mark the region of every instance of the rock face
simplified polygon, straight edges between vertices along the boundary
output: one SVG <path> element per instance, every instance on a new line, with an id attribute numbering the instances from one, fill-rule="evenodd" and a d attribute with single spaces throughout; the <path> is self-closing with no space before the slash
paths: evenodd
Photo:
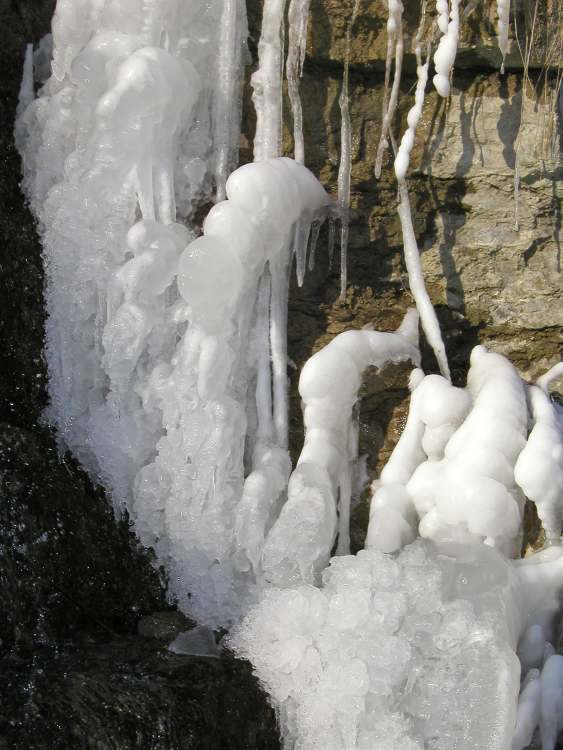
<path id="1" fill-rule="evenodd" d="M 443 101 L 429 85 L 407 178 L 426 283 L 441 323 L 455 383 L 464 383 L 470 349 L 479 342 L 507 355 L 527 378 L 534 379 L 560 358 L 563 344 L 563 282 L 560 241 L 561 219 L 560 117 L 555 80 L 561 34 L 548 19 L 562 15 L 559 3 L 543 3 L 533 24 L 533 3 L 517 5 L 516 22 L 519 38 L 514 38 L 514 17 L 506 76 L 499 75 L 501 58 L 496 39 L 496 3 L 487 1 L 476 7 L 463 22 L 459 53 L 453 75 L 451 98 Z M 391 331 L 412 301 L 402 255 L 402 240 L 396 208 L 396 183 L 388 153 L 380 181 L 374 178 L 373 167 L 380 134 L 386 45 L 386 2 L 363 0 L 353 29 L 350 60 L 350 107 L 352 130 L 351 226 L 346 304 L 338 302 L 338 263 L 331 273 L 323 260 L 301 290 L 293 286 L 290 311 L 290 354 L 298 366 L 292 378 L 294 450 L 299 453 L 301 422 L 297 384 L 299 368 L 307 357 L 340 331 L 373 323 L 374 327 Z M 335 195 L 340 141 L 340 96 L 347 24 L 352 14 L 353 0 L 312 0 L 309 20 L 308 55 L 301 87 L 304 123 L 306 163 Z M 407 370 L 367 379 L 361 410 L 361 453 L 367 453 L 372 478 L 381 469 L 397 439 L 405 419 Z M 413 102 L 415 60 L 411 50 L 420 17 L 420 3 L 405 1 L 405 62 L 394 132 L 398 139 L 406 127 L 406 114 Z M 362 544 L 366 507 L 356 507 L 355 543 Z M 285 151 L 292 154 L 290 107 L 286 101 Z M 258 37 L 259 13 L 250 14 L 252 40 Z M 524 73 L 520 51 L 530 47 L 529 70 Z M 429 371 L 437 371 L 432 357 L 426 350 L 424 366 Z M 246 117 L 248 142 L 252 136 L 252 118 Z"/>
<path id="2" fill-rule="evenodd" d="M 25 42 L 36 41 L 48 30 L 54 0 L 0 0 L 1 56 L 0 148 L 2 152 L 0 313 L 2 345 L 0 457 L 0 748 L 19 748 L 274 748 L 278 746 L 275 718 L 245 664 L 228 658 L 208 660 L 172 655 L 164 649 L 175 616 L 165 604 L 164 581 L 129 532 L 126 520 L 116 523 L 101 492 L 94 490 L 72 461 L 58 462 L 53 436 L 37 424 L 46 401 L 43 353 L 42 263 L 33 224 L 19 193 L 20 165 L 12 144 L 12 127 Z M 521 48 L 531 39 L 527 86 L 516 39 L 512 39 L 505 76 L 500 76 L 494 1 L 485 0 L 466 18 L 449 101 L 429 91 L 417 137 L 408 182 L 427 284 L 442 325 L 456 383 L 464 381 L 470 348 L 480 341 L 505 354 L 531 379 L 561 357 L 563 315 L 560 237 L 561 221 L 557 106 L 552 73 L 557 67 L 558 0 L 545 0 L 532 29 L 530 18 L 533 5 L 526 0 L 516 8 Z M 351 235 L 346 302 L 338 302 L 338 268 L 329 269 L 320 238 L 317 265 L 301 289 L 292 284 L 289 354 L 298 366 L 339 331 L 369 324 L 383 330 L 394 330 L 411 301 L 403 260 L 395 181 L 387 158 L 381 180 L 373 178 L 373 165 L 380 131 L 386 42 L 386 2 L 363 0 L 353 32 L 351 51 L 350 102 L 353 140 Z M 311 0 L 308 54 L 301 86 L 307 164 L 335 194 L 340 142 L 339 104 L 346 33 L 353 0 Z M 396 442 L 406 415 L 407 368 L 391 368 L 366 380 L 361 408 L 361 453 L 367 453 L 370 472 L 375 477 Z M 405 70 L 394 132 L 400 136 L 412 98 L 415 66 L 410 44 L 419 22 L 420 3 L 406 0 Z M 299 454 L 302 431 L 296 372 L 292 372 L 292 451 Z M 245 91 L 242 159 L 250 159 L 254 120 L 248 85 Z M 255 62 L 262 7 L 261 0 L 249 0 L 250 48 Z M 364 501 L 356 504 L 353 537 L 356 547 L 362 543 L 368 509 Z M 284 149 L 292 154 L 291 118 L 286 100 Z M 540 532 L 533 516 L 529 516 L 529 542 Z M 432 355 L 424 349 L 425 368 L 436 370 Z"/>

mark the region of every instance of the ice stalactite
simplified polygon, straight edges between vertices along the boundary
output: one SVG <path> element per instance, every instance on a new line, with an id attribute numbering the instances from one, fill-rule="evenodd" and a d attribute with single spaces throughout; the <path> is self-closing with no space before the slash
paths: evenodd
<path id="1" fill-rule="evenodd" d="M 289 27 L 289 42 L 286 66 L 286 73 L 288 88 L 288 93 L 291 105 L 293 121 L 294 157 L 297 162 L 304 163 L 305 159 L 302 107 L 299 92 L 299 78 L 302 76 L 306 50 L 307 36 L 307 24 L 310 0 L 291 0 L 288 13 Z"/>
<path id="2" fill-rule="evenodd" d="M 429 59 L 422 65 L 421 52 L 421 37 L 424 20 L 424 6 L 423 8 L 420 27 L 416 38 L 417 82 L 415 93 L 415 103 L 408 113 L 408 127 L 403 136 L 394 160 L 394 167 L 399 187 L 399 198 L 398 211 L 402 230 L 405 262 L 409 279 L 410 289 L 419 311 L 422 328 L 435 354 L 441 374 L 450 379 L 449 367 L 437 317 L 425 286 L 418 246 L 414 230 L 406 180 L 406 176 L 414 143 L 416 128 L 421 117 L 428 74 Z M 392 115 L 396 107 L 401 73 L 402 47 L 401 15 L 403 6 L 389 4 L 388 38 L 398 48 L 400 38 L 400 52 L 396 52 L 395 69 L 395 77 L 382 127 L 382 133 L 376 159 L 376 177 L 380 174 L 383 154 L 387 144 L 386 138 L 390 125 Z M 386 73 L 386 81 L 389 76 L 388 69 Z"/>
<path id="3" fill-rule="evenodd" d="M 300 375 L 299 390 L 304 406 L 305 442 L 296 467 L 289 480 L 287 500 L 265 543 L 262 565 L 265 579 L 277 585 L 290 585 L 301 581 L 313 582 L 327 564 L 334 541 L 338 534 L 338 554 L 349 554 L 350 479 L 358 459 L 353 414 L 364 369 L 370 365 L 380 368 L 388 362 L 411 361 L 418 364 L 417 332 L 418 316 L 412 309 L 394 334 L 367 330 L 346 332 L 336 337 L 325 347 L 308 360 Z"/>
<path id="4" fill-rule="evenodd" d="M 442 35 L 439 40 L 438 47 L 434 55 L 434 62 L 436 73 L 433 78 L 433 83 L 440 96 L 447 97 L 450 92 L 450 75 L 455 61 L 459 36 L 460 17 L 459 12 L 460 0 L 451 0 L 450 19 L 447 23 L 447 0 L 438 0 L 439 17 L 438 22 Z"/>
<path id="5" fill-rule="evenodd" d="M 399 197 L 398 212 L 402 229 L 405 263 L 408 274 L 410 290 L 415 300 L 420 316 L 421 324 L 427 339 L 435 354 L 440 371 L 445 378 L 450 379 L 449 367 L 446 353 L 435 311 L 425 286 L 418 246 L 413 226 L 410 202 L 406 182 L 403 178 L 399 183 Z"/>
<path id="6" fill-rule="evenodd" d="M 344 68 L 341 94 L 339 98 L 339 103 L 341 115 L 341 132 L 340 159 L 337 182 L 338 186 L 338 206 L 341 225 L 340 244 L 340 268 L 341 272 L 340 289 L 340 299 L 344 300 L 346 295 L 347 281 L 347 254 L 349 234 L 350 194 L 352 148 L 352 138 L 349 108 L 349 75 L 351 42 L 353 27 L 358 13 L 361 0 L 354 0 L 352 15 L 347 26 Z"/>
<path id="7" fill-rule="evenodd" d="M 253 98 L 256 114 L 256 129 L 254 141 L 254 161 L 278 157 L 281 153 L 281 133 L 283 57 L 284 15 L 286 0 L 264 0 L 261 33 L 258 48 L 258 69 L 252 76 Z"/>
<path id="8" fill-rule="evenodd" d="M 408 128 L 403 135 L 394 162 L 394 170 L 398 181 L 400 182 L 405 180 L 410 162 L 410 155 L 414 144 L 414 140 L 418 124 L 422 115 L 426 87 L 428 79 L 429 57 L 429 49 L 424 65 L 422 62 L 420 39 L 416 40 L 415 54 L 417 62 L 417 81 L 415 91 L 415 102 L 409 111 L 407 117 Z M 419 31 L 423 30 L 421 25 Z"/>
<path id="9" fill-rule="evenodd" d="M 214 88 L 213 129 L 213 137 L 215 153 L 215 169 L 216 201 L 225 200 L 225 187 L 228 176 L 236 168 L 238 161 L 238 136 L 241 110 L 242 92 L 242 80 L 240 73 L 243 63 L 242 58 L 246 49 L 247 27 L 245 0 L 226 0 L 222 12 L 220 29 L 218 71 L 218 85 Z"/>
<path id="10" fill-rule="evenodd" d="M 504 74 L 505 70 L 505 62 L 509 47 L 509 39 L 508 41 L 510 22 L 510 0 L 497 0 L 498 32 L 498 44 L 502 57 L 501 70 L 501 74 Z"/>
<path id="11" fill-rule="evenodd" d="M 383 159 L 390 140 L 393 140 L 391 127 L 398 101 L 404 47 L 402 23 L 403 6 L 401 0 L 388 0 L 388 10 L 387 33 L 388 37 L 382 117 L 382 129 L 376 155 L 374 171 L 376 178 L 380 178 Z M 394 58 L 394 66 L 393 81 L 390 93 L 389 92 L 390 70 Z"/>
<path id="12" fill-rule="evenodd" d="M 28 44 L 26 47 L 22 77 L 18 98 L 18 102 L 16 115 L 16 119 L 19 119 L 27 108 L 32 102 L 35 96 L 34 91 L 34 71 L 33 48 L 33 44 Z"/>

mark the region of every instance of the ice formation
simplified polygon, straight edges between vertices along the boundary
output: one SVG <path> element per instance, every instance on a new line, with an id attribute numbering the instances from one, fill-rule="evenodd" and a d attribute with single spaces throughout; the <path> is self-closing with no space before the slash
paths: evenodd
<path id="1" fill-rule="evenodd" d="M 279 156 L 281 152 L 281 131 L 283 59 L 284 14 L 286 0 L 265 0 L 263 7 L 262 28 L 258 48 L 258 70 L 252 75 L 253 99 L 257 117 L 254 144 L 254 158 L 258 161 Z"/>
<path id="2" fill-rule="evenodd" d="M 435 544 L 418 540 L 393 557 L 373 549 L 350 556 L 335 557 L 322 575 L 322 585 L 270 590 L 239 626 L 231 641 L 237 651 L 251 660 L 277 709 L 286 746 L 309 750 L 377 750 L 417 749 L 504 750 L 510 747 L 516 721 L 520 666 L 514 651 L 522 628 L 535 614 L 553 605 L 561 585 L 563 557 L 538 562 L 526 561 L 516 566 L 487 545 Z M 551 656 L 541 674 L 547 690 L 541 697 L 548 732 L 560 721 L 562 671 Z M 539 714 L 526 685 L 518 709 L 519 722 L 515 741 L 526 733 Z"/>
<path id="3" fill-rule="evenodd" d="M 510 0 L 497 0 L 498 30 L 498 41 L 499 49 L 502 55 L 501 74 L 504 74 L 505 70 L 505 60 L 509 45 L 508 39 L 509 33 L 510 5 Z"/>
<path id="4" fill-rule="evenodd" d="M 286 67 L 287 73 L 288 92 L 291 104 L 293 120 L 294 157 L 297 162 L 304 163 L 305 157 L 302 110 L 300 97 L 298 80 L 302 75 L 305 56 L 307 37 L 307 24 L 310 0 L 291 0 L 288 13 L 289 27 L 289 44 Z"/>
<path id="5" fill-rule="evenodd" d="M 460 21 L 459 10 L 460 0 L 451 0 L 451 4 L 448 23 L 447 0 L 438 0 L 439 17 L 438 22 L 442 35 L 439 41 L 438 47 L 434 55 L 434 63 L 436 71 L 433 81 L 435 88 L 442 97 L 447 97 L 450 92 L 450 84 L 449 77 L 455 61 L 459 36 L 459 29 Z"/>
<path id="6" fill-rule="evenodd" d="M 410 311 L 395 334 L 366 330 L 345 332 L 336 337 L 325 347 L 308 360 L 302 371 L 299 382 L 299 390 L 304 406 L 305 442 L 296 467 L 289 480 L 287 500 L 266 541 L 262 563 L 265 579 L 278 585 L 287 585 L 299 582 L 314 582 L 327 564 L 338 531 L 338 554 L 349 554 L 349 522 L 352 474 L 358 458 L 358 433 L 357 418 L 354 414 L 363 372 L 368 366 L 382 367 L 389 362 L 411 361 L 419 363 L 417 317 L 415 311 Z"/>
<path id="7" fill-rule="evenodd" d="M 342 88 L 339 100 L 341 116 L 341 132 L 340 159 L 337 182 L 338 188 L 338 207 L 341 226 L 340 243 L 340 267 L 341 271 L 340 294 L 340 299 L 345 300 L 347 281 L 347 252 L 349 236 L 350 192 L 352 149 L 352 141 L 351 124 L 349 110 L 349 72 L 352 31 L 359 8 L 360 0 L 354 0 L 353 11 L 347 27 L 346 36 L 346 45 Z"/>
<path id="8" fill-rule="evenodd" d="M 539 726 L 544 750 L 553 750 L 563 714 L 563 657 L 554 653 L 554 621 L 563 584 L 563 553 L 560 538 L 563 503 L 563 415 L 548 393 L 551 381 L 563 374 L 561 362 L 530 386 L 507 360 L 479 345 L 473 350 L 466 388 L 453 386 L 436 315 L 426 292 L 405 181 L 427 84 L 430 48 L 422 65 L 422 21 L 416 40 L 417 84 L 407 128 L 396 150 L 391 125 L 398 101 L 403 51 L 402 2 L 390 0 L 382 132 L 374 168 L 378 175 L 388 143 L 393 143 L 406 264 L 415 305 L 394 334 L 367 330 L 342 332 L 305 364 L 299 382 L 306 438 L 294 471 L 288 454 L 287 295 L 293 256 L 299 284 L 313 261 L 321 222 L 329 218 L 329 256 L 334 245 L 334 217 L 342 219 L 342 255 L 345 262 L 349 206 L 351 138 L 347 90 L 350 40 L 358 2 L 350 19 L 342 96 L 342 136 L 338 212 L 317 179 L 306 168 L 298 80 L 305 54 L 308 0 L 290 0 L 287 76 L 294 121 L 295 160 L 280 157 L 285 0 L 266 0 L 253 84 L 257 121 L 253 163 L 236 169 L 246 14 L 243 1 L 58 0 L 52 36 L 26 51 L 15 138 L 24 161 L 24 186 L 40 225 L 45 255 L 50 416 L 61 441 L 110 492 L 117 510 L 127 506 L 140 538 L 169 569 L 171 593 L 184 611 L 213 627 L 237 623 L 230 644 L 251 660 L 278 711 L 287 747 L 309 750 L 522 749 Z M 379 479 L 373 483 L 366 549 L 350 556 L 349 524 L 353 478 L 358 472 L 358 411 L 363 370 L 405 360 L 412 362 L 410 411 L 403 433 Z M 437 0 L 440 41 L 434 57 L 436 89 L 446 97 L 459 34 L 459 3 Z M 525 495 L 535 503 L 549 543 L 545 550 L 518 561 Z M 212 633 L 201 625 L 169 646 L 175 652 L 218 656 Z M 425 374 L 420 368 L 418 318 L 443 374 Z M 190 226 L 194 208 L 214 197 L 199 237 Z M 508 4 L 499 3 L 499 19 L 506 19 Z"/>
<path id="9" fill-rule="evenodd" d="M 382 117 L 382 130 L 377 150 L 374 171 L 375 175 L 378 179 L 381 173 L 383 158 L 389 143 L 389 138 L 392 139 L 391 126 L 398 101 L 404 47 L 402 25 L 403 6 L 401 0 L 388 0 L 387 43 L 387 49 L 384 90 Z M 391 66 L 394 59 L 394 70 L 392 88 L 389 94 Z"/>

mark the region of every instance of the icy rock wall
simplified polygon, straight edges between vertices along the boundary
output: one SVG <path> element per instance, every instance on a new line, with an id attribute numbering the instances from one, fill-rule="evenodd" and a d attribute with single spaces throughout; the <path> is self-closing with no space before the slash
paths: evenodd
<path id="1" fill-rule="evenodd" d="M 536 102 L 530 88 L 522 101 L 522 63 L 511 24 L 505 76 L 500 77 L 501 54 L 498 47 L 496 2 L 485 2 L 460 24 L 460 37 L 449 100 L 442 100 L 429 84 L 411 156 L 409 192 L 426 285 L 437 310 L 455 384 L 463 383 L 471 350 L 476 343 L 494 343 L 494 350 L 506 354 L 524 376 L 532 380 L 559 359 L 563 284 L 559 264 L 561 183 L 556 176 L 559 146 L 550 137 L 557 134 L 549 85 Z M 338 264 L 330 271 L 322 259 L 301 292 L 293 284 L 290 295 L 289 352 L 298 369 L 290 372 L 291 440 L 296 460 L 302 437 L 297 374 L 307 358 L 342 331 L 370 324 L 381 331 L 396 327 L 413 298 L 407 293 L 401 231 L 396 214 L 396 181 L 389 149 L 379 182 L 372 174 L 381 130 L 384 71 L 387 48 L 387 2 L 361 2 L 351 40 L 349 87 L 352 149 L 350 235 L 346 304 L 339 303 Z M 301 83 L 306 164 L 336 196 L 340 145 L 339 105 L 346 48 L 346 30 L 355 3 L 323 0 L 311 6 L 306 62 Z M 385 383 L 367 373 L 359 454 L 369 454 L 368 465 L 372 478 L 378 475 L 398 438 L 406 414 L 408 373 L 404 369 L 385 373 Z M 420 2 L 404 1 L 405 60 L 395 135 L 399 138 L 406 129 L 406 115 L 414 102 L 415 64 L 413 44 L 420 16 Z M 557 18 L 559 4 L 550 1 L 539 6 L 529 71 L 534 82 L 548 55 L 549 18 Z M 520 230 L 514 230 L 514 171 L 517 153 L 520 161 Z M 360 505 L 353 514 L 353 540 L 362 545 L 368 511 Z M 256 38 L 260 31 L 261 6 L 251 1 L 248 8 L 251 32 Z M 293 150 L 290 105 L 285 101 L 284 152 Z M 531 18 L 518 6 L 517 26 L 522 36 L 530 31 Z M 248 108 L 242 124 L 250 142 L 254 119 Z M 427 3 L 427 16 L 433 16 L 434 3 Z"/>

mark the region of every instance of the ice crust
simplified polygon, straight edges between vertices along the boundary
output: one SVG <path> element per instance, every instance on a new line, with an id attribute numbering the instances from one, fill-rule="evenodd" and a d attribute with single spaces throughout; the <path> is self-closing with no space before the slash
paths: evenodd
<path id="1" fill-rule="evenodd" d="M 458 750 L 513 750 L 526 747 L 539 720 L 545 749 L 553 750 L 563 709 L 563 657 L 550 655 L 541 670 L 530 668 L 518 702 L 520 665 L 514 649 L 526 628 L 533 627 L 540 613 L 553 615 L 562 585 L 563 561 L 560 548 L 552 548 L 551 554 L 513 563 L 498 551 L 482 544 L 434 543 L 419 539 L 392 556 L 371 548 L 355 555 L 335 557 L 324 571 L 320 588 L 308 585 L 266 591 L 260 603 L 251 609 L 229 640 L 237 654 L 249 659 L 270 695 L 280 720 L 285 747 L 303 750 L 394 750 L 398 748 Z"/>

